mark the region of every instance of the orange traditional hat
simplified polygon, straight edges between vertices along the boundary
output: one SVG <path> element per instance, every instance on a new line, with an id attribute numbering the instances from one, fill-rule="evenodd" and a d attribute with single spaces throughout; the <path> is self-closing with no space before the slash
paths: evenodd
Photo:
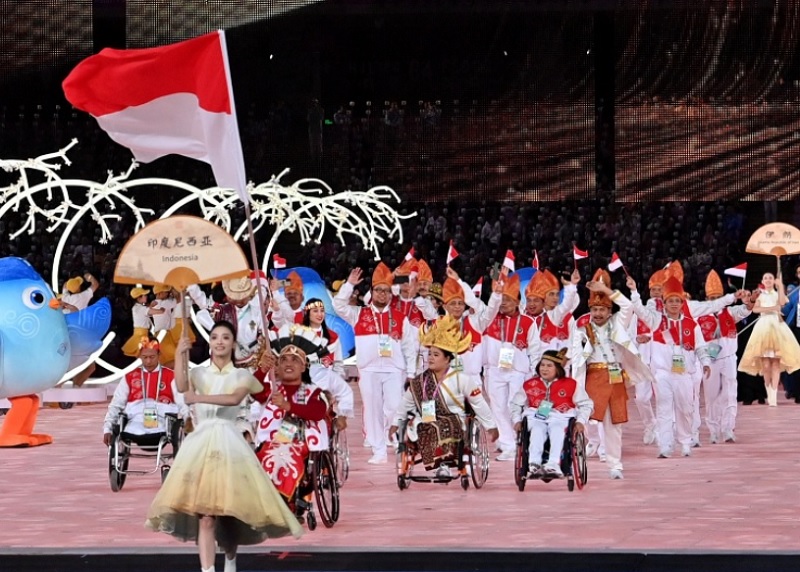
<path id="1" fill-rule="evenodd" d="M 712 269 L 708 275 L 706 281 L 705 286 L 706 298 L 708 299 L 721 297 L 724 293 L 724 288 L 721 280 L 717 272 Z"/>
<path id="2" fill-rule="evenodd" d="M 518 274 L 515 273 L 506 278 L 503 289 L 502 294 L 504 296 L 508 296 L 516 300 L 519 300 L 520 294 L 520 279 Z"/>
<path id="3" fill-rule="evenodd" d="M 295 271 L 291 271 L 288 275 L 286 279 L 287 283 L 285 284 L 284 289 L 286 292 L 290 291 L 294 291 L 303 292 L 303 282 L 299 274 Z"/>
<path id="4" fill-rule="evenodd" d="M 419 264 L 417 260 L 413 258 L 404 261 L 401 265 L 397 267 L 394 273 L 397 276 L 410 276 L 411 273 L 419 273 Z"/>
<path id="5" fill-rule="evenodd" d="M 545 275 L 546 270 L 542 271 L 536 272 L 529 282 L 525 290 L 525 297 L 537 298 L 544 300 L 547 294 L 551 289 L 546 276 Z"/>
<path id="6" fill-rule="evenodd" d="M 611 299 L 606 293 L 592 291 L 590 294 L 588 304 L 590 308 L 594 306 L 601 306 L 609 308 L 612 308 L 613 304 Z M 593 276 L 592 281 L 596 282 L 600 281 L 610 288 L 611 284 L 610 274 L 606 271 L 602 269 L 598 269 Z"/>
<path id="7" fill-rule="evenodd" d="M 682 285 L 684 281 L 684 272 L 680 261 L 674 261 L 667 267 L 666 272 L 667 278 L 674 276 L 680 283 Z"/>
<path id="8" fill-rule="evenodd" d="M 666 300 L 671 297 L 679 297 L 686 300 L 686 294 L 681 283 L 676 276 L 670 276 L 663 285 L 663 291 L 662 298 Z"/>
<path id="9" fill-rule="evenodd" d="M 433 282 L 432 270 L 428 264 L 424 260 L 420 259 L 418 262 L 418 276 L 417 278 L 418 282 Z"/>
<path id="10" fill-rule="evenodd" d="M 465 298 L 463 290 L 460 284 L 455 280 L 451 278 L 447 278 L 443 285 L 442 298 L 444 303 L 446 304 L 452 300 L 459 299 L 465 302 Z"/>
<path id="11" fill-rule="evenodd" d="M 393 282 L 393 274 L 387 265 L 380 261 L 373 272 L 371 287 L 373 288 L 380 285 L 392 287 Z"/>
<path id="12" fill-rule="evenodd" d="M 554 291 L 558 292 L 561 288 L 561 284 L 558 278 L 552 273 L 548 270 L 546 268 L 543 272 L 549 286 L 547 292 L 551 292 Z"/>
<path id="13" fill-rule="evenodd" d="M 660 269 L 653 273 L 649 280 L 649 289 L 657 286 L 662 286 L 667 278 L 667 274 L 665 269 Z"/>

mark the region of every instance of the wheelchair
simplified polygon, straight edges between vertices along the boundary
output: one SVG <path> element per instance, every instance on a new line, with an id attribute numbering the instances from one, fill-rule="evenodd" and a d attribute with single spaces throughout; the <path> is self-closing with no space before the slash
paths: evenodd
<path id="1" fill-rule="evenodd" d="M 409 416 L 398 428 L 398 447 L 396 455 L 397 483 L 399 489 L 404 490 L 408 488 L 411 482 L 428 482 L 448 484 L 452 481 L 459 480 L 462 489 L 468 490 L 471 482 L 477 490 L 482 488 L 488 478 L 490 453 L 487 434 L 469 407 L 467 407 L 465 438 L 458 444 L 455 455 L 451 460 L 441 462 L 444 466 L 457 469 L 457 477 L 450 474 L 446 476 L 442 475 L 426 476 L 413 474 L 414 467 L 422 462 L 416 443 L 406 438 L 406 429 L 414 416 Z"/>
<path id="2" fill-rule="evenodd" d="M 317 516 L 315 512 L 315 507 L 321 521 L 326 528 L 332 528 L 339 518 L 340 508 L 339 487 L 334 456 L 330 449 L 320 451 L 310 451 L 306 463 L 306 472 L 288 505 L 294 508 L 295 515 L 301 523 L 304 519 L 310 531 L 317 529 Z"/>
<path id="3" fill-rule="evenodd" d="M 340 489 L 344 484 L 349 476 L 350 464 L 350 455 L 347 438 L 346 431 L 340 430 L 334 427 L 332 434 L 330 438 L 330 451 L 334 463 L 337 485 Z"/>
<path id="4" fill-rule="evenodd" d="M 575 433 L 574 428 L 577 421 L 574 417 L 569 420 L 560 461 L 560 467 L 566 480 L 569 491 L 573 491 L 576 485 L 580 491 L 588 481 L 586 447 L 586 439 L 583 433 Z M 530 474 L 528 468 L 528 453 L 530 433 L 527 423 L 527 419 L 523 416 L 521 429 L 517 434 L 517 442 L 514 469 L 514 478 L 519 491 L 524 491 L 527 480 L 541 480 L 546 483 L 562 478 L 546 474 L 538 475 Z M 547 462 L 549 457 L 550 441 L 547 437 L 543 451 L 543 464 Z"/>
<path id="5" fill-rule="evenodd" d="M 108 450 L 108 467 L 111 490 L 116 493 L 122 490 L 128 475 L 133 474 L 142 475 L 155 473 L 160 471 L 161 481 L 165 480 L 171 468 L 171 463 L 177 454 L 184 436 L 184 422 L 175 413 L 166 413 L 164 417 L 165 423 L 165 431 L 142 435 L 127 434 L 125 430 L 128 420 L 127 415 L 122 413 L 112 429 L 112 440 Z M 154 467 L 150 470 L 135 470 L 129 469 L 130 458 L 142 458 L 155 459 Z M 166 445 L 170 445 L 170 452 L 165 451 Z"/>

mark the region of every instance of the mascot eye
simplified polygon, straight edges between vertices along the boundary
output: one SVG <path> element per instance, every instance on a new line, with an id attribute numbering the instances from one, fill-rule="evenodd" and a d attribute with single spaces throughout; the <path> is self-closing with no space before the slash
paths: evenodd
<path id="1" fill-rule="evenodd" d="M 24 290 L 22 294 L 22 302 L 28 307 L 32 309 L 39 309 L 45 305 L 46 297 L 44 291 L 38 287 L 29 287 Z"/>

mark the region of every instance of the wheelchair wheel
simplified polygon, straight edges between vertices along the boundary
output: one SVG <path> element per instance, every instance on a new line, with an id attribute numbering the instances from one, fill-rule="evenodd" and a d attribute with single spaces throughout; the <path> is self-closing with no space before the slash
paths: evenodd
<path id="1" fill-rule="evenodd" d="M 162 484 L 163 484 L 167 477 L 170 471 L 170 467 L 168 466 L 162 466 L 160 471 L 161 479 Z"/>
<path id="2" fill-rule="evenodd" d="M 336 470 L 336 475 L 338 487 L 341 488 L 349 476 L 350 458 L 346 432 L 337 430 L 332 438 L 331 449 Z"/>
<path id="3" fill-rule="evenodd" d="M 406 489 L 410 486 L 410 481 L 406 477 L 402 475 L 398 475 L 397 478 L 397 483 L 398 487 L 401 491 Z"/>
<path id="4" fill-rule="evenodd" d="M 127 452 L 119 453 L 118 466 L 115 462 L 116 452 L 119 446 L 119 439 L 115 439 L 110 447 L 108 453 L 109 479 L 112 492 L 119 492 L 123 487 L 127 476 L 126 472 L 128 467 L 129 458 Z"/>
<path id="5" fill-rule="evenodd" d="M 172 459 L 176 457 L 184 436 L 184 422 L 176 417 L 171 420 L 169 434 L 169 439 L 172 449 Z"/>
<path id="6" fill-rule="evenodd" d="M 410 475 L 410 467 L 412 462 L 406 443 L 400 442 L 396 453 L 395 460 L 398 487 L 401 491 L 409 488 L 411 482 Z"/>
<path id="7" fill-rule="evenodd" d="M 468 490 L 470 485 L 470 477 L 467 475 L 463 475 L 460 480 L 460 483 L 463 490 Z"/>
<path id="8" fill-rule="evenodd" d="M 574 444 L 572 448 L 572 452 L 573 474 L 575 483 L 580 491 L 588 481 L 588 472 L 586 456 L 586 441 L 584 433 L 576 433 L 574 437 Z"/>
<path id="9" fill-rule="evenodd" d="M 60 409 L 65 410 L 72 409 L 76 403 L 72 402 L 59 402 L 58 405 Z"/>
<path id="10" fill-rule="evenodd" d="M 314 492 L 317 506 L 320 518 L 325 527 L 330 528 L 338 521 L 339 515 L 339 491 L 333 457 L 329 451 L 320 451 L 314 467 Z M 309 510 L 309 517 L 312 513 Z"/>
<path id="11" fill-rule="evenodd" d="M 317 524 L 316 517 L 311 509 L 306 515 L 306 519 L 307 525 L 310 531 L 312 531 L 316 529 L 317 528 Z"/>
<path id="12" fill-rule="evenodd" d="M 476 489 L 481 489 L 488 477 L 490 455 L 487 434 L 474 417 L 470 417 L 467 423 L 467 428 L 469 443 L 469 465 L 472 481 Z"/>

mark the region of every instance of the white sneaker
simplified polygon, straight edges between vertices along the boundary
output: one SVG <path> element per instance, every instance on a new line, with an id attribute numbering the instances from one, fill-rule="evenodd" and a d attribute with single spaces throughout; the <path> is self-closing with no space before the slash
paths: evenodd
<path id="1" fill-rule="evenodd" d="M 531 475 L 535 475 L 538 476 L 542 474 L 542 466 L 539 464 L 534 463 L 530 463 L 528 468 Z"/>
<path id="2" fill-rule="evenodd" d="M 605 454 L 606 453 L 603 453 L 599 454 L 599 460 L 602 462 L 606 462 L 607 458 Z"/>
<path id="3" fill-rule="evenodd" d="M 733 431 L 726 431 L 724 434 L 724 441 L 727 443 L 732 443 L 736 441 L 735 436 Z"/>
<path id="4" fill-rule="evenodd" d="M 710 436 L 710 443 L 712 444 L 716 444 L 719 442 L 719 438 L 717 433 L 712 432 Z"/>
<path id="5" fill-rule="evenodd" d="M 362 444 L 362 447 L 365 448 L 369 448 L 371 447 L 370 443 L 366 440 L 364 440 Z"/>
<path id="6" fill-rule="evenodd" d="M 549 465 L 544 465 L 544 475 L 549 476 L 560 478 L 562 478 L 564 475 L 560 468 L 561 467 Z"/>
<path id="7" fill-rule="evenodd" d="M 597 452 L 597 448 L 598 448 L 597 444 L 590 441 L 587 445 L 586 448 L 586 455 L 587 457 L 591 457 Z"/>
<path id="8" fill-rule="evenodd" d="M 224 572 L 237 572 L 236 557 L 231 560 L 229 560 L 226 555 L 224 558 Z"/>
<path id="9" fill-rule="evenodd" d="M 623 475 L 622 470 L 618 469 L 613 469 L 609 471 L 609 477 L 613 480 L 622 480 L 624 479 Z"/>
<path id="10" fill-rule="evenodd" d="M 695 433 L 692 438 L 691 445 L 692 448 L 697 448 L 701 447 L 700 436 L 699 438 L 699 433 Z"/>
<path id="11" fill-rule="evenodd" d="M 668 449 L 661 449 L 659 453 L 658 458 L 669 458 L 671 455 L 671 451 Z"/>
<path id="12" fill-rule="evenodd" d="M 502 451 L 496 458 L 497 461 L 503 462 L 510 461 L 514 461 L 516 455 L 515 451 Z"/>
<path id="13" fill-rule="evenodd" d="M 645 430 L 643 437 L 643 443 L 646 445 L 650 445 L 654 443 L 656 439 L 656 434 L 654 428 L 649 428 Z"/>
<path id="14" fill-rule="evenodd" d="M 682 445 L 681 454 L 682 456 L 687 457 L 691 456 L 692 455 L 692 451 L 690 446 L 688 445 Z"/>
<path id="15" fill-rule="evenodd" d="M 440 465 L 437 469 L 435 475 L 436 477 L 441 478 L 449 478 L 452 476 L 451 475 L 449 467 L 442 465 Z"/>
<path id="16" fill-rule="evenodd" d="M 372 465 L 385 464 L 387 463 L 387 455 L 374 454 L 367 462 Z"/>

